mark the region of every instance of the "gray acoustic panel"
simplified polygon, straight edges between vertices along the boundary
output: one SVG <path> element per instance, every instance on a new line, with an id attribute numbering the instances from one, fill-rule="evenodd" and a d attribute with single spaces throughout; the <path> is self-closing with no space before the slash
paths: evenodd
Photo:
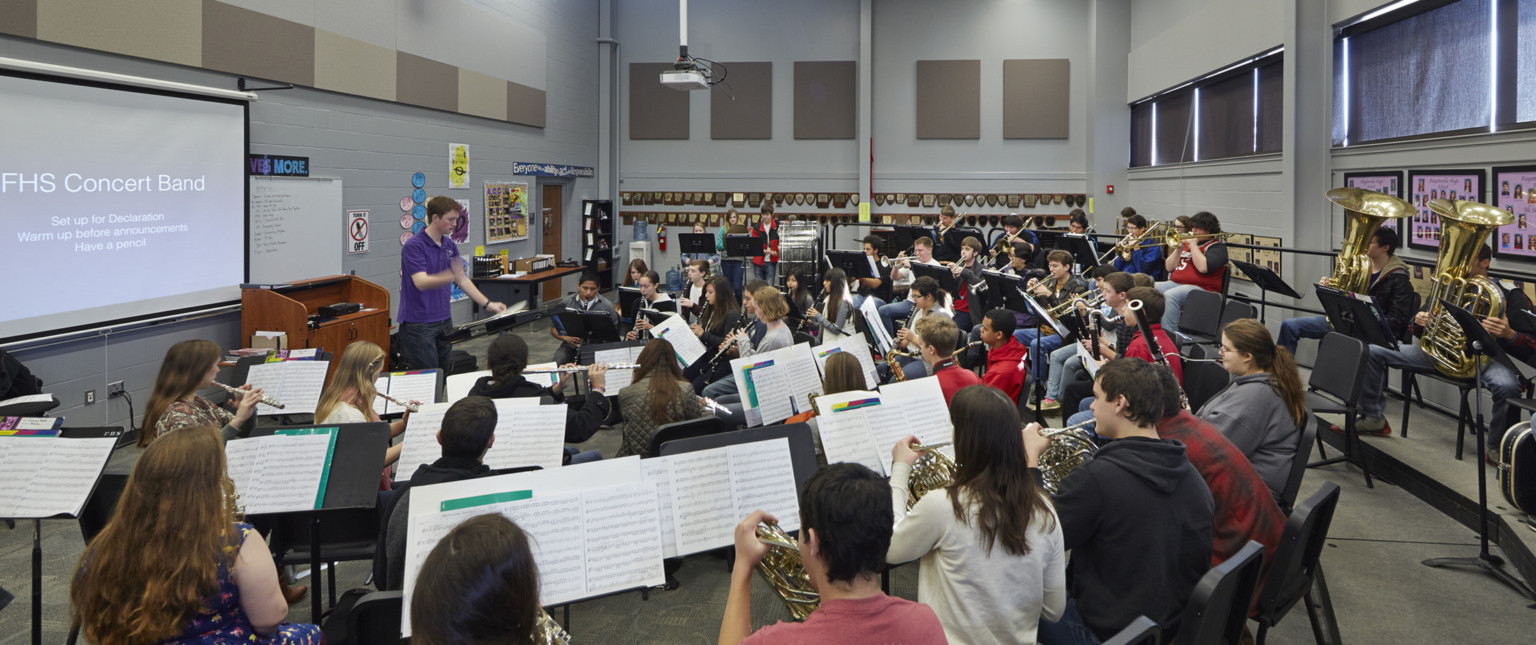
<path id="1" fill-rule="evenodd" d="M 1070 61 L 1066 59 L 1021 59 L 1003 61 L 1003 139 L 1067 139 L 1069 135 L 1070 79 Z"/>
<path id="2" fill-rule="evenodd" d="M 671 63 L 631 63 L 629 71 L 629 139 L 654 139 L 687 140 L 689 136 L 689 92 L 676 91 L 660 85 L 659 76 L 662 71 L 673 68 Z"/>
<path id="3" fill-rule="evenodd" d="M 724 68 L 726 88 L 717 88 L 711 92 L 711 139 L 772 139 L 772 111 L 773 81 L 772 62 L 736 62 L 720 64 L 714 71 L 717 79 Z"/>
<path id="4" fill-rule="evenodd" d="M 405 52 L 398 51 L 396 61 L 397 87 L 397 102 L 442 110 L 457 112 L 459 95 L 458 67 Z"/>
<path id="5" fill-rule="evenodd" d="M 29 38 L 37 38 L 37 0 L 8 0 L 0 3 L 0 33 L 4 33 Z"/>
<path id="6" fill-rule="evenodd" d="M 507 120 L 516 123 L 542 128 L 546 126 L 546 91 L 537 89 L 514 82 L 507 81 Z"/>
<path id="7" fill-rule="evenodd" d="M 916 139 L 980 139 L 980 60 L 921 60 L 916 62 Z"/>
<path id="8" fill-rule="evenodd" d="M 856 112 L 857 66 L 855 61 L 803 61 L 794 63 L 794 139 L 855 139 L 857 130 Z"/>
<path id="9" fill-rule="evenodd" d="M 208 69 L 308 86 L 315 86 L 315 31 L 313 27 L 218 2 L 203 3 L 202 66 Z"/>

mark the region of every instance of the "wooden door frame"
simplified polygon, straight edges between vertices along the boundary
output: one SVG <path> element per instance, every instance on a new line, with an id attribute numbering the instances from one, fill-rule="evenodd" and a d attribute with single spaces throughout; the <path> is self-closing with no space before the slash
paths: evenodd
<path id="1" fill-rule="evenodd" d="M 567 234 L 571 228 L 568 224 L 569 217 L 573 212 L 580 216 L 578 211 L 569 207 L 571 198 L 574 193 L 574 181 L 562 178 L 541 178 L 535 182 L 535 192 L 538 196 L 539 232 L 537 253 L 554 255 L 556 263 L 563 260 L 567 257 L 566 249 L 573 243 L 566 238 L 578 239 L 581 235 L 578 224 L 575 238 Z M 548 224 L 544 216 L 544 190 L 549 187 L 557 187 L 560 191 L 560 248 L 552 250 L 544 248 L 544 229 Z M 543 286 L 544 296 L 542 300 L 547 301 L 554 299 L 549 296 L 563 297 L 567 293 L 575 290 L 575 276 L 558 279 Z M 579 251 L 571 256 L 579 256 Z"/>

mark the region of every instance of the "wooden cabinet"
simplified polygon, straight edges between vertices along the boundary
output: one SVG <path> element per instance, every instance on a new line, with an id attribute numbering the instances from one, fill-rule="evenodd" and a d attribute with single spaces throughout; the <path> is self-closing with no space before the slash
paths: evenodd
<path id="1" fill-rule="evenodd" d="M 334 357 L 331 367 L 332 374 L 344 350 L 352 341 L 363 340 L 373 342 L 388 352 L 390 340 L 390 311 L 389 292 L 381 286 L 354 276 L 331 276 L 298 282 L 276 289 L 247 288 L 242 290 L 242 344 L 248 345 L 255 331 L 279 331 L 287 334 L 290 349 L 315 348 L 331 353 Z M 318 321 L 312 328 L 309 316 L 318 314 L 320 306 L 353 301 L 362 305 L 362 310 L 356 313 Z"/>

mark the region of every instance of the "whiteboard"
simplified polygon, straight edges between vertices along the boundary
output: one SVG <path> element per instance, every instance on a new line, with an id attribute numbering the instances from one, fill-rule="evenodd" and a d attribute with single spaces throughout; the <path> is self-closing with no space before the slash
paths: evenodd
<path id="1" fill-rule="evenodd" d="M 346 226 L 342 195 L 342 180 L 332 178 L 279 178 L 258 176 L 250 178 L 250 214 L 249 281 L 255 283 L 288 283 L 300 280 L 341 274 L 344 251 L 343 233 Z"/>

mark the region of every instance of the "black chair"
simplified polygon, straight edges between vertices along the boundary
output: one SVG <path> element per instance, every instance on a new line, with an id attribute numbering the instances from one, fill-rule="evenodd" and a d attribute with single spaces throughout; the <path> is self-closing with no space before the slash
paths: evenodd
<path id="1" fill-rule="evenodd" d="M 1308 466 L 1313 467 L 1348 461 L 1357 454 L 1368 487 L 1373 487 L 1368 460 L 1360 447 L 1356 426 L 1358 415 L 1358 402 L 1362 392 L 1361 382 L 1367 365 L 1368 349 L 1364 341 L 1336 332 L 1329 332 L 1319 341 L 1317 360 L 1309 376 L 1306 403 L 1313 415 L 1340 414 L 1344 416 L 1345 449 L 1342 457 L 1328 459 L 1321 441 L 1317 440 L 1319 454 L 1323 459 Z"/>
<path id="2" fill-rule="evenodd" d="M 689 420 L 662 425 L 654 428 L 645 457 L 654 457 L 659 455 L 662 444 L 675 440 L 723 433 L 729 430 L 724 420 L 712 415 Z"/>
<path id="3" fill-rule="evenodd" d="M 1257 310 L 1250 304 L 1243 301 L 1228 299 L 1223 306 L 1220 325 L 1224 328 L 1227 323 L 1242 319 L 1257 319 Z M 1219 343 L 1219 331 L 1216 338 Z"/>
<path id="4" fill-rule="evenodd" d="M 1457 434 L 1455 459 L 1462 460 L 1464 451 L 1464 440 L 1467 428 L 1473 426 L 1472 410 L 1470 400 L 1471 395 L 1478 387 L 1475 379 L 1454 379 L 1446 377 L 1435 371 L 1427 372 L 1422 374 L 1404 371 L 1402 390 L 1404 398 L 1402 424 L 1399 429 L 1399 436 L 1406 438 L 1412 403 L 1415 398 L 1418 405 L 1423 406 L 1422 392 L 1418 382 L 1419 377 L 1429 378 L 1456 386 L 1459 391 L 1459 407 L 1457 417 Z"/>
<path id="5" fill-rule="evenodd" d="M 802 331 L 796 331 L 792 332 L 793 344 L 807 343 L 814 343 L 814 338 L 810 335 Z"/>
<path id="6" fill-rule="evenodd" d="M 1258 597 L 1254 619 L 1260 626 L 1256 636 L 1256 644 L 1262 645 L 1270 628 L 1274 626 L 1301 600 L 1305 601 L 1315 640 L 1319 644 L 1341 642 L 1336 620 L 1319 560 L 1338 501 L 1340 490 L 1336 484 L 1329 482 L 1301 504 L 1290 514 L 1265 584 Z"/>
<path id="7" fill-rule="evenodd" d="M 1284 489 L 1276 500 L 1282 511 L 1289 513 L 1293 506 L 1306 470 L 1309 466 L 1309 460 L 1314 442 L 1318 440 L 1319 427 L 1322 423 L 1321 419 L 1310 413 L 1304 420 L 1299 434 L 1292 466 Z"/>
<path id="8" fill-rule="evenodd" d="M 1206 573 L 1197 584 L 1185 609 L 1174 645 L 1220 645 L 1239 642 L 1249 609 L 1262 571 L 1264 546 L 1251 539 L 1238 553 Z"/>
<path id="9" fill-rule="evenodd" d="M 335 510 L 321 512 L 319 532 L 319 560 L 327 564 L 329 601 L 331 606 L 336 605 L 336 562 L 373 560 L 377 549 L 382 510 L 376 506 L 372 508 Z M 281 534 L 281 538 L 274 537 L 274 541 L 282 545 L 283 551 L 274 559 L 279 566 L 307 566 L 311 563 L 310 517 L 308 513 L 279 515 L 273 530 Z M 311 602 L 322 602 L 317 597 Z"/>
<path id="10" fill-rule="evenodd" d="M 1222 319 L 1223 303 L 1221 294 L 1200 289 L 1189 293 L 1182 308 L 1179 324 L 1179 333 L 1185 338 L 1180 346 L 1192 344 L 1218 344 L 1220 340 L 1220 328 Z"/>
<path id="11" fill-rule="evenodd" d="M 402 591 L 387 591 L 370 593 L 357 600 L 345 617 L 345 645 L 396 645 L 401 642 Z M 341 645 L 333 641 L 331 645 Z"/>
<path id="12" fill-rule="evenodd" d="M 1197 411 L 1216 394 L 1229 385 L 1232 377 L 1221 364 L 1212 362 L 1185 361 L 1182 372 L 1183 377 L 1182 384 L 1192 412 Z"/>
<path id="13" fill-rule="evenodd" d="M 88 545 L 104 528 L 111 517 L 117 502 L 125 488 L 128 477 L 128 473 L 104 473 L 77 518 L 84 542 Z M 75 645 L 81 626 L 78 621 L 72 621 L 71 628 L 66 641 L 67 645 Z"/>
<path id="14" fill-rule="evenodd" d="M 1161 631 L 1158 624 L 1145 616 L 1138 616 L 1134 621 L 1108 640 L 1103 641 L 1102 645 L 1158 645 L 1161 638 Z"/>

